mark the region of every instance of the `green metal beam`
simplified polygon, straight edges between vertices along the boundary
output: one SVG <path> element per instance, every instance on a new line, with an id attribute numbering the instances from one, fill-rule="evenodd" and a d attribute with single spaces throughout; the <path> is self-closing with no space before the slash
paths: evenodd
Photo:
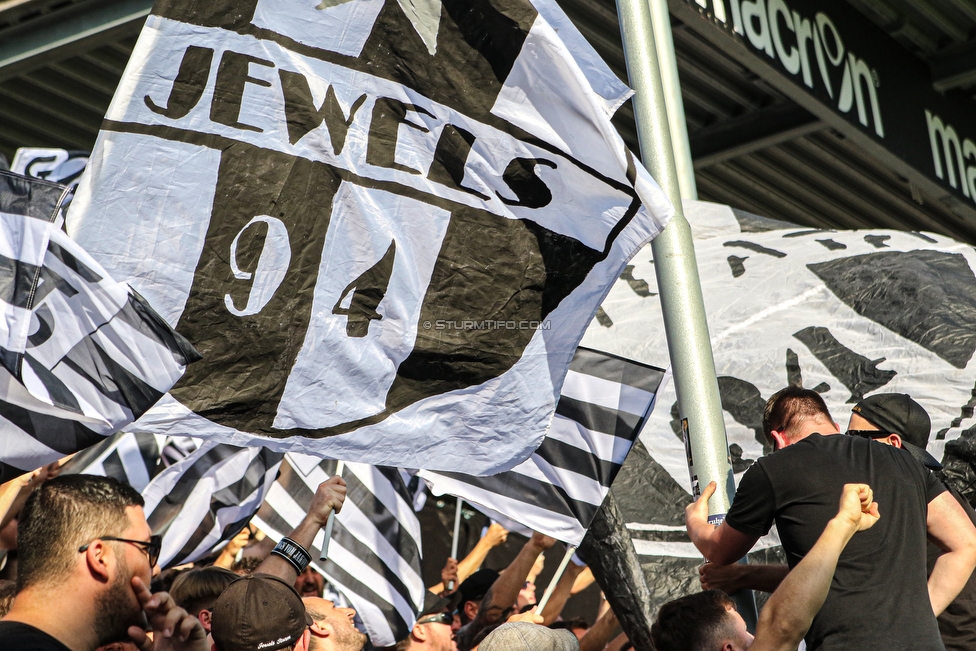
<path id="1" fill-rule="evenodd" d="M 0 42 L 0 81 L 10 78 L 94 48 L 109 41 L 138 33 L 152 8 L 153 0 L 118 0 L 114 2 L 88 8 L 82 12 L 69 12 L 50 21 L 39 21 L 38 25 L 14 34 L 4 35 Z"/>

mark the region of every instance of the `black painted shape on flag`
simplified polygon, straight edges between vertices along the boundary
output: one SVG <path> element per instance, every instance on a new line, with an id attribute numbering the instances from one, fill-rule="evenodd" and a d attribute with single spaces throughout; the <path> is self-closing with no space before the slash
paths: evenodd
<path id="1" fill-rule="evenodd" d="M 851 350 L 835 338 L 828 328 L 811 326 L 796 332 L 793 336 L 803 343 L 818 360 L 836 377 L 846 386 L 851 393 L 848 403 L 859 402 L 865 395 L 874 391 L 890 382 L 897 372 L 879 369 L 877 365 L 883 362 L 885 358 L 872 360 Z"/>
<path id="2" fill-rule="evenodd" d="M 295 435 L 321 437 L 342 433 L 378 421 L 425 398 L 484 383 L 506 372 L 519 360 L 535 329 L 419 329 L 411 352 L 400 364 L 386 398 L 386 409 L 376 415 L 332 427 L 316 429 L 281 429 L 273 426 L 283 392 L 310 323 L 315 283 L 331 220 L 333 201 L 346 173 L 334 167 L 239 143 L 223 152 L 207 238 L 191 290 L 177 328 L 198 346 L 206 362 L 190 366 L 170 393 L 191 410 L 225 426 L 278 438 Z M 424 199 L 452 212 L 420 311 L 418 323 L 484 321 L 541 323 L 607 254 L 525 219 L 510 219 L 425 194 Z M 238 279 L 222 253 L 236 247 L 238 269 L 255 270 L 268 236 L 248 235 L 257 228 L 245 228 L 257 215 L 272 215 L 286 225 L 291 261 L 275 293 L 257 314 L 233 315 L 225 307 L 228 300 L 235 306 L 246 305 L 254 282 Z M 458 295 L 461 278 L 465 287 L 477 287 L 479 291 Z M 625 224 L 638 208 L 635 203 L 620 224 Z M 250 352 L 242 361 L 240 350 Z"/>
<path id="3" fill-rule="evenodd" d="M 787 254 L 777 250 L 769 248 L 753 242 L 739 240 L 735 241 L 728 241 L 723 244 L 724 247 L 733 247 L 744 248 L 759 253 L 772 256 L 778 258 L 786 257 Z"/>
<path id="4" fill-rule="evenodd" d="M 917 250 L 906 252 L 881 252 L 807 265 L 835 295 L 860 315 L 876 322 L 931 351 L 957 368 L 965 368 L 976 351 L 976 278 L 963 255 L 931 250 Z"/>

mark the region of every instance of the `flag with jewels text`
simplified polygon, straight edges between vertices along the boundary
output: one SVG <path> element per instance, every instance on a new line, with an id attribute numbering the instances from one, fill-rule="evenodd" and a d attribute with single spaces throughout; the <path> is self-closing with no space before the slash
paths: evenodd
<path id="1" fill-rule="evenodd" d="M 138 424 L 140 431 L 208 437 L 235 445 L 257 445 L 369 463 L 483 474 L 506 470 L 528 456 L 546 434 L 571 357 L 587 323 L 628 260 L 664 226 L 672 210 L 660 189 L 626 149 L 609 118 L 630 94 L 551 0 L 213 0 L 159 0 L 146 23 L 103 125 L 67 222 L 68 231 L 116 277 L 127 280 L 205 356 Z"/>

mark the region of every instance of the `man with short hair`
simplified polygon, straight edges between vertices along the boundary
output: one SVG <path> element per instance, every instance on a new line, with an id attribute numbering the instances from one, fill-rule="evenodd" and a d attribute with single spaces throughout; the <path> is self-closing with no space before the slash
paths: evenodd
<path id="1" fill-rule="evenodd" d="M 847 484 L 842 487 L 838 508 L 834 517 L 829 520 L 811 549 L 782 582 L 761 610 L 755 637 L 749 634 L 742 618 L 735 610 L 732 600 L 716 589 L 680 598 L 662 606 L 650 632 L 656 651 L 794 651 L 827 597 L 840 556 L 856 533 L 870 530 L 884 515 L 880 513 L 871 488 L 862 484 Z M 914 638 L 908 638 L 892 648 L 916 649 Z M 716 485 L 712 481 L 702 493 L 706 499 L 714 493 Z M 871 614 L 859 613 L 861 619 L 869 619 Z"/>
<path id="2" fill-rule="evenodd" d="M 456 628 L 453 615 L 446 609 L 450 602 L 446 599 L 439 597 L 428 591 L 426 594 L 425 605 L 407 637 L 396 644 L 396 651 L 457 651 L 455 639 Z"/>
<path id="3" fill-rule="evenodd" d="M 174 581 L 169 593 L 177 605 L 183 608 L 191 615 L 198 618 L 208 635 L 208 641 L 212 644 L 210 633 L 212 625 L 212 612 L 216 600 L 229 585 L 239 578 L 237 574 L 222 567 L 214 566 L 191 569 L 180 574 Z"/>
<path id="4" fill-rule="evenodd" d="M 881 526 L 858 538 L 844 551 L 837 569 L 837 578 L 806 639 L 809 647 L 849 648 L 865 651 L 898 648 L 911 639 L 913 651 L 939 651 L 943 648 L 935 618 L 957 594 L 976 565 L 976 529 L 945 487 L 907 453 L 852 436 L 839 436 L 835 424 L 818 393 L 792 386 L 775 394 L 767 405 L 764 424 L 779 450 L 758 460 L 744 474 L 729 512 L 721 526 L 710 525 L 706 495 L 686 509 L 686 522 L 691 540 L 709 561 L 725 566 L 741 558 L 775 522 L 791 569 L 807 554 L 831 517 L 844 483 L 865 483 L 871 485 L 885 518 Z M 927 583 L 924 561 L 926 531 L 948 551 L 938 562 Z M 917 607 L 929 599 L 931 611 Z"/>
<path id="5" fill-rule="evenodd" d="M 896 393 L 884 393 L 870 396 L 853 406 L 847 433 L 906 450 L 931 471 L 938 472 L 943 467 L 926 449 L 931 431 L 931 420 L 923 407 L 906 394 Z M 959 594 L 938 617 L 939 630 L 947 651 L 971 651 L 976 648 L 976 571 L 970 577 Z M 948 490 L 972 522 L 976 523 L 976 514 L 966 499 L 947 482 Z M 927 546 L 927 567 L 931 574 L 938 559 L 944 553 L 941 548 L 930 541 Z"/>
<path id="6" fill-rule="evenodd" d="M 21 651 L 89 651 L 114 642 L 132 640 L 145 650 L 165 647 L 174 651 L 207 651 L 205 632 L 197 619 L 184 612 L 167 593 L 150 594 L 148 587 L 159 552 L 159 539 L 152 536 L 143 511 L 143 498 L 133 489 L 113 479 L 83 475 L 60 476 L 41 485 L 29 496 L 19 518 L 18 533 L 20 552 L 16 595 L 12 608 L 0 624 L 0 637 L 4 647 Z M 147 619 L 154 633 L 151 642 L 144 631 Z"/>
<path id="7" fill-rule="evenodd" d="M 324 577 L 319 573 L 310 565 L 298 576 L 295 582 L 294 587 L 303 598 L 308 597 L 323 597 L 325 582 Z"/>
<path id="8" fill-rule="evenodd" d="M 361 651 L 368 637 L 354 626 L 355 609 L 350 608 L 336 607 L 332 601 L 317 597 L 304 597 L 303 601 L 307 612 L 313 621 L 310 630 L 310 638 L 309 651 Z"/>

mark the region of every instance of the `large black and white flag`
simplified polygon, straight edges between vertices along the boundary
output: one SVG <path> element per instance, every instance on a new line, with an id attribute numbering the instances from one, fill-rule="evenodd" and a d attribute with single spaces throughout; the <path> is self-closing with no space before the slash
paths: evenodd
<path id="1" fill-rule="evenodd" d="M 138 434 L 119 432 L 96 445 L 78 453 L 62 466 L 61 474 L 85 474 L 111 477 L 129 485 L 141 492 L 147 487 L 160 468 L 160 444 L 165 438 L 150 434 Z"/>
<path id="2" fill-rule="evenodd" d="M 551 428 L 543 442 L 529 458 L 510 471 L 489 477 L 474 477 L 459 473 L 420 472 L 435 494 L 451 494 L 527 527 L 574 545 L 580 543 L 653 407 L 656 395 L 666 375 L 661 369 L 593 350 L 579 347 L 570 366 Z"/>
<path id="3" fill-rule="evenodd" d="M 347 481 L 347 496 L 342 509 L 336 517 L 327 561 L 319 561 L 324 532 L 320 530 L 311 550 L 313 566 L 350 602 L 364 622 L 372 644 L 377 647 L 390 646 L 407 636 L 423 604 L 426 590 L 422 580 L 421 561 L 421 527 L 412 506 L 411 497 L 397 469 L 377 467 L 356 463 L 346 463 L 342 477 Z M 336 462 L 290 453 L 281 467 L 281 475 L 269 492 L 265 502 L 253 522 L 275 540 L 287 535 L 305 516 L 316 488 L 336 471 Z"/>
<path id="4" fill-rule="evenodd" d="M 624 146 L 609 117 L 629 94 L 552 0 L 325 1 L 317 0 L 162 0 L 154 6 L 99 135 L 87 173 L 67 219 L 68 231 L 118 277 L 128 279 L 205 356 L 139 424 L 144 431 L 214 437 L 234 445 L 260 445 L 376 464 L 482 473 L 504 471 L 529 455 L 545 436 L 567 367 L 586 324 L 629 258 L 664 226 L 672 210 L 662 192 Z"/>
<path id="5" fill-rule="evenodd" d="M 97 443 L 139 417 L 179 379 L 187 363 L 198 357 L 196 351 L 124 283 L 114 282 L 97 262 L 53 224 L 67 192 L 64 186 L 0 170 L 0 311 L 0 427 L 3 443 L 0 447 L 0 482 Z"/>
<path id="6" fill-rule="evenodd" d="M 161 568 L 196 561 L 238 534 L 258 510 L 273 484 L 284 455 L 264 448 L 244 448 L 208 442 L 179 462 L 164 469 L 143 491 L 147 520 L 154 534 L 163 535 L 163 544 L 159 562 Z"/>

